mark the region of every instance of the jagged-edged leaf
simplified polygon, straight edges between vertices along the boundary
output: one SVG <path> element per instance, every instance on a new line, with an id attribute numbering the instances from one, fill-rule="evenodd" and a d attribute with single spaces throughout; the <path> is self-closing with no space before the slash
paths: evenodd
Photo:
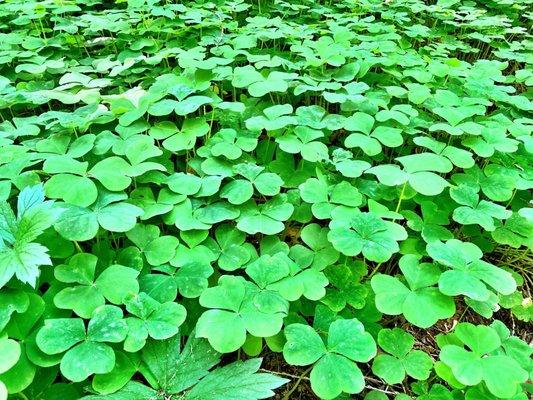
<path id="1" fill-rule="evenodd" d="M 215 370 L 201 380 L 198 384 L 185 394 L 184 399 L 189 400 L 221 400 L 231 398 L 238 398 L 254 400 L 268 398 L 274 395 L 273 390 L 285 384 L 288 380 L 268 373 L 258 372 L 262 359 L 253 359 L 242 362 L 238 361 L 221 368 Z"/>

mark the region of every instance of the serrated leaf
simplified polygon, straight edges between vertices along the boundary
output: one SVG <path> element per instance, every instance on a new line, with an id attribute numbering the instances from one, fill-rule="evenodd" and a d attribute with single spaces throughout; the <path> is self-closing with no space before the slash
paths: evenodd
<path id="1" fill-rule="evenodd" d="M 184 398 L 188 400 L 227 399 L 228 397 L 239 398 L 244 398 L 252 400 L 267 398 L 273 396 L 273 390 L 288 382 L 288 380 L 268 373 L 257 372 L 261 364 L 261 359 L 254 359 L 243 362 L 239 361 L 217 369 L 202 379 L 195 387 L 185 394 Z"/>

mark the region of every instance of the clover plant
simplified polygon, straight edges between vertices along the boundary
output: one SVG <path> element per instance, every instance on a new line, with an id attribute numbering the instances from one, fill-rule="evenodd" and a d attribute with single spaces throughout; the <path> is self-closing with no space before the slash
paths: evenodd
<path id="1" fill-rule="evenodd" d="M 430 356 L 421 350 L 412 350 L 414 343 L 414 337 L 408 333 L 399 328 L 381 330 L 378 335 L 378 344 L 387 354 L 380 354 L 373 360 L 372 370 L 376 375 L 384 379 L 387 383 L 392 384 L 399 383 L 405 379 L 406 374 L 418 380 L 426 380 L 429 376 L 433 362 Z"/>
<path id="2" fill-rule="evenodd" d="M 313 364 L 310 376 L 313 391 L 322 398 L 327 399 L 335 398 L 343 392 L 352 394 L 361 392 L 365 386 L 363 374 L 355 362 L 367 362 L 376 355 L 376 344 L 371 335 L 365 331 L 362 323 L 356 319 L 351 320 L 337 320 L 330 324 L 326 343 L 312 327 L 302 324 L 290 324 L 285 330 L 287 341 L 283 349 L 283 355 L 289 364 L 306 366 Z"/>
<path id="3" fill-rule="evenodd" d="M 526 400 L 532 396 L 529 324 L 533 319 L 532 280 L 533 214 L 531 0 L 218 0 L 178 1 L 156 0 L 11 0 L 0 2 L 0 398 L 47 400 L 195 400 L 316 399 Z"/>

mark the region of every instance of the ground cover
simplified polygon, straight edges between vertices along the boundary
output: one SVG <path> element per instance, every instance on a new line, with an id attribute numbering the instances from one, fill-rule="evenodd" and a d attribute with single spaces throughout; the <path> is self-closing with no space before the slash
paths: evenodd
<path id="1" fill-rule="evenodd" d="M 527 400 L 531 394 L 531 354 L 533 213 L 531 207 L 533 182 L 531 1 L 390 0 L 288 1 L 268 0 L 202 1 L 134 0 L 5 0 L 0 5 L 0 398 L 43 400 L 195 400 L 314 399 Z"/>

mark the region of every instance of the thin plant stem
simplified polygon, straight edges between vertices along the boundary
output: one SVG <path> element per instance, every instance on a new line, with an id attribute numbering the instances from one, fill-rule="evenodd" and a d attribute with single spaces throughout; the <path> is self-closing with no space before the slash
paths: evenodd
<path id="1" fill-rule="evenodd" d="M 311 366 L 308 368 L 302 373 L 293 386 L 284 396 L 282 400 L 288 400 L 292 394 L 297 388 L 306 375 L 310 372 L 313 366 Z"/>

